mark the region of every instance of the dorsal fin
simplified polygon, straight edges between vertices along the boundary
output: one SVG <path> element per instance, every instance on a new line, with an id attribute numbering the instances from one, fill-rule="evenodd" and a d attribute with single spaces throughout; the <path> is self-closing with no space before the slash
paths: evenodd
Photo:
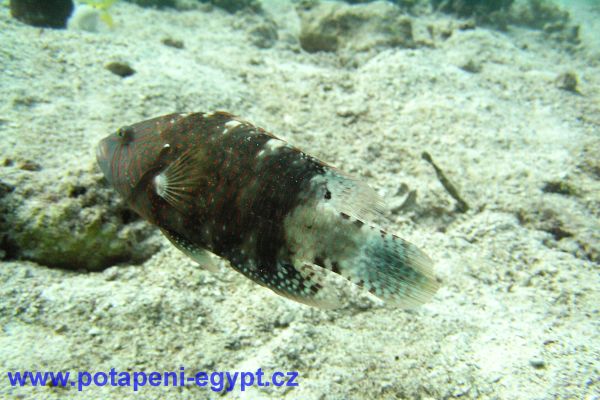
<path id="1" fill-rule="evenodd" d="M 364 182 L 358 179 L 342 173 L 334 169 L 330 169 L 327 173 L 327 187 L 333 194 L 329 204 L 335 208 L 340 214 L 344 214 L 349 216 L 364 223 L 381 224 L 384 219 L 384 215 L 387 208 L 385 201 L 377 192 Z"/>

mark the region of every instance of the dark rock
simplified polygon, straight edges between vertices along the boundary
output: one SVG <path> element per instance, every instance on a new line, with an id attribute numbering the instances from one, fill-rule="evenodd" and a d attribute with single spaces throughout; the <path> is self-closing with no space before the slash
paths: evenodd
<path id="1" fill-rule="evenodd" d="M 473 17 L 480 18 L 484 18 L 495 12 L 506 11 L 510 8 L 514 0 L 480 1 L 482 0 L 430 0 L 433 8 L 442 12 L 454 14 L 463 18 Z"/>
<path id="2" fill-rule="evenodd" d="M 74 7 L 72 0 L 10 0 L 10 10 L 13 17 L 27 24 L 38 27 L 59 28 L 66 28 L 67 22 L 73 11 Z"/>
<path id="3" fill-rule="evenodd" d="M 568 12 L 561 9 L 555 5 L 543 0 L 529 0 L 528 2 L 524 3 L 515 9 L 512 16 L 512 22 L 516 24 L 525 26 L 536 29 L 543 29 L 545 25 L 549 23 L 554 24 L 565 24 L 569 22 L 570 17 Z"/>
<path id="4" fill-rule="evenodd" d="M 598 156 L 597 144 L 592 142 L 592 144 L 584 145 L 581 152 L 578 168 L 590 176 L 593 180 L 600 180 L 600 159 Z M 600 122 L 597 124 L 600 125 Z"/>
<path id="5" fill-rule="evenodd" d="M 570 13 L 556 5 L 543 0 L 530 0 L 524 3 L 515 6 L 511 11 L 509 17 L 509 22 L 513 24 L 544 31 L 547 36 L 559 42 L 564 42 L 570 44 L 580 44 L 579 31 L 579 26 L 571 23 Z"/>
<path id="6" fill-rule="evenodd" d="M 567 231 L 561 218 L 562 215 L 554 210 L 547 208 L 542 209 L 521 210 L 517 213 L 517 217 L 520 223 L 525 226 L 544 231 L 551 234 L 556 241 L 559 241 L 565 238 L 572 237 L 573 233 Z"/>
<path id="7" fill-rule="evenodd" d="M 75 186 L 71 186 L 68 190 L 68 193 L 69 197 L 74 197 L 72 198 L 78 197 L 83 195 L 87 192 L 87 188 L 85 186 L 77 185 L 73 185 Z"/>
<path id="8" fill-rule="evenodd" d="M 106 69 L 115 74 L 123 78 L 128 77 L 132 75 L 136 72 L 130 65 L 126 63 L 116 62 L 111 62 L 105 66 Z"/>
<path id="9" fill-rule="evenodd" d="M 541 369 L 545 368 L 546 364 L 544 360 L 541 358 L 532 358 L 531 360 L 530 358 L 529 364 L 533 367 L 537 369 Z"/>
<path id="10" fill-rule="evenodd" d="M 385 0 L 396 5 L 407 11 L 414 11 L 414 9 L 420 6 L 425 9 L 427 8 L 427 4 L 426 0 Z M 371 3 L 379 0 L 343 0 L 349 4 L 354 4 Z"/>
<path id="11" fill-rule="evenodd" d="M 262 9 L 259 1 L 255 0 L 200 0 L 204 3 L 209 3 L 215 6 L 223 9 L 231 13 L 234 13 L 241 10 L 248 10 L 256 12 L 260 12 Z"/>
<path id="12" fill-rule="evenodd" d="M 8 184 L 4 182 L 0 181 L 0 198 L 1 198 L 10 193 L 13 191 L 14 191 L 14 186 Z"/>
<path id="13" fill-rule="evenodd" d="M 21 163 L 20 162 L 19 168 L 23 170 L 35 172 L 42 170 L 42 166 L 39 164 L 33 161 L 30 160 L 26 160 Z"/>
<path id="14" fill-rule="evenodd" d="M 25 197 L 15 189 L 8 195 L 0 197 L 0 249 L 4 254 L 3 258 L 31 260 L 49 267 L 72 269 L 101 270 L 119 263 L 140 263 L 146 260 L 160 248 L 160 238 L 153 227 L 135 216 L 114 194 L 111 190 L 103 188 L 99 183 L 96 176 L 85 173 L 74 173 L 72 177 L 55 188 L 49 188 L 49 192 L 40 188 L 41 193 L 32 198 Z"/>
<path id="15" fill-rule="evenodd" d="M 575 93 L 579 93 L 578 86 L 578 79 L 576 74 L 572 72 L 568 72 L 561 74 L 557 77 L 556 82 L 558 88 Z"/>
<path id="16" fill-rule="evenodd" d="M 273 20 L 264 20 L 252 26 L 248 30 L 248 34 L 251 41 L 254 45 L 260 48 L 270 48 L 274 46 L 278 39 L 277 27 Z"/>
<path id="17" fill-rule="evenodd" d="M 138 5 L 142 7 L 165 8 L 177 8 L 177 1 L 175 0 L 125 0 L 127 1 Z"/>
<path id="18" fill-rule="evenodd" d="M 573 236 L 573 233 L 570 232 L 565 230 L 562 226 L 558 225 L 552 225 L 547 229 L 545 230 L 553 236 L 555 240 L 559 241 L 563 239 L 568 238 Z"/>
<path id="19" fill-rule="evenodd" d="M 166 46 L 171 47 L 179 49 L 183 49 L 184 48 L 184 44 L 183 41 L 167 37 L 168 38 L 164 38 L 160 41 Z"/>
<path id="20" fill-rule="evenodd" d="M 417 203 L 417 194 L 416 190 L 411 190 L 403 195 L 405 196 L 401 198 L 394 198 L 390 206 L 390 210 L 391 214 L 395 215 L 414 209 Z"/>
<path id="21" fill-rule="evenodd" d="M 466 72 L 474 73 L 478 73 L 482 71 L 482 65 L 478 62 L 471 59 L 459 67 Z"/>
<path id="22" fill-rule="evenodd" d="M 431 0 L 431 4 L 435 10 L 456 15 L 462 18 L 474 18 L 478 24 L 488 24 L 496 27 L 502 30 L 506 30 L 508 22 L 510 10 L 514 0 L 481 1 L 482 0 Z"/>
<path id="23" fill-rule="evenodd" d="M 376 48 L 389 47 L 414 47 L 412 24 L 411 20 L 403 14 L 400 8 L 388 2 L 378 1 L 367 4 L 349 5 L 331 2 L 315 3 L 303 3 L 297 8 L 301 21 L 300 45 L 306 52 L 331 52 L 339 50 L 364 51 Z"/>
<path id="24" fill-rule="evenodd" d="M 274 46 L 278 39 L 278 34 L 277 25 L 273 19 L 266 14 L 262 13 L 258 14 L 254 13 L 246 13 L 238 16 L 232 25 L 234 28 L 245 31 L 250 42 L 257 47 L 262 48 L 270 48 Z"/>
<path id="25" fill-rule="evenodd" d="M 570 183 L 563 181 L 549 181 L 551 182 L 546 182 L 542 188 L 543 193 L 553 193 L 560 194 L 568 196 L 576 195 L 576 191 Z"/>
<path id="26" fill-rule="evenodd" d="M 231 13 L 234 13 L 241 10 L 250 10 L 256 12 L 261 11 L 261 6 L 259 1 L 255 0 L 199 0 L 200 3 L 210 4 L 227 11 Z M 193 7 L 196 1 L 184 0 L 125 0 L 143 7 L 164 8 L 189 9 Z"/>

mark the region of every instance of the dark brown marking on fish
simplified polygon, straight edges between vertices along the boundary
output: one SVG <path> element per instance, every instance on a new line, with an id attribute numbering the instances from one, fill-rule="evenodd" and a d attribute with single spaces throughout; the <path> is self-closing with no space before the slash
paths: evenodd
<path id="1" fill-rule="evenodd" d="M 321 256 L 317 256 L 316 258 L 315 256 L 314 263 L 317 265 L 321 267 L 325 267 L 325 264 L 323 258 Z"/>
<path id="2" fill-rule="evenodd" d="M 310 290 L 313 294 L 317 294 L 319 290 L 320 290 L 324 287 L 319 283 L 314 283 L 311 287 L 310 285 Z"/>
<path id="3" fill-rule="evenodd" d="M 332 265 L 331 270 L 333 272 L 337 274 L 341 274 L 340 268 L 339 264 L 335 261 L 334 261 L 330 264 Z"/>

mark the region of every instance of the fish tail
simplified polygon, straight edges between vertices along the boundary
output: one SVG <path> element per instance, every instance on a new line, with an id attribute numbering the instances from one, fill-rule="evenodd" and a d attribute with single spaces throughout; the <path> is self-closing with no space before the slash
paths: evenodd
<path id="1" fill-rule="evenodd" d="M 438 288 L 439 284 L 432 272 L 432 260 L 414 245 L 392 234 L 386 232 L 378 228 L 364 225 L 361 229 L 364 233 L 355 257 L 338 262 L 341 275 L 380 298 L 406 308 L 414 307 L 426 302 L 434 295 Z"/>
<path id="2" fill-rule="evenodd" d="M 314 200 L 297 207 L 286 219 L 285 228 L 288 250 L 296 260 L 295 265 L 309 263 L 335 275 L 340 276 L 386 301 L 405 308 L 415 307 L 428 301 L 437 291 L 439 284 L 433 273 L 432 262 L 429 257 L 414 245 L 381 229 L 376 222 L 383 217 L 384 201 L 371 188 L 354 179 L 344 176 L 333 170 L 328 170 L 326 176 L 320 180 L 316 179 L 313 186 Z M 328 289 L 327 282 L 320 285 Z"/>

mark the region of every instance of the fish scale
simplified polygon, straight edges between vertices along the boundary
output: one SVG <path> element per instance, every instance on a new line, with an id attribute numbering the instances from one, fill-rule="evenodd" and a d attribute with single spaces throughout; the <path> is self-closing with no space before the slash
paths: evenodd
<path id="1" fill-rule="evenodd" d="M 153 224 L 157 225 L 175 246 L 199 262 L 204 263 L 210 253 L 228 260 L 233 268 L 257 283 L 293 300 L 324 308 L 341 306 L 341 298 L 331 280 L 339 276 L 349 284 L 356 284 L 383 299 L 405 307 L 421 304 L 434 294 L 439 286 L 431 270 L 431 261 L 415 246 L 380 229 L 374 221 L 381 213 L 382 200 L 366 185 L 277 138 L 266 131 L 225 112 L 208 113 L 175 113 L 140 122 L 120 129 L 100 142 L 97 149 L 97 160 L 107 180 L 127 201 L 131 208 Z"/>

